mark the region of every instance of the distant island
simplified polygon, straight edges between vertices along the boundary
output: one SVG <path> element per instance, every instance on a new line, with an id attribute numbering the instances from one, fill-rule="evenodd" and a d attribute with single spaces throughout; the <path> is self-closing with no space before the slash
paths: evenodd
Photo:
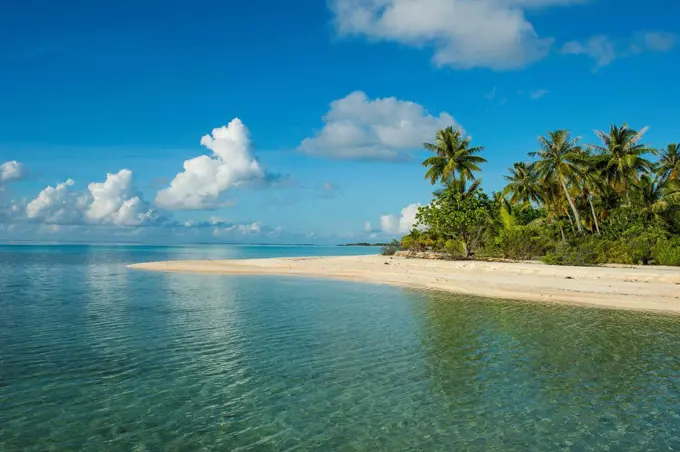
<path id="1" fill-rule="evenodd" d="M 337 246 L 355 246 L 374 247 L 381 247 L 389 245 L 389 243 L 373 243 L 363 242 L 359 242 L 357 243 L 341 244 Z"/>

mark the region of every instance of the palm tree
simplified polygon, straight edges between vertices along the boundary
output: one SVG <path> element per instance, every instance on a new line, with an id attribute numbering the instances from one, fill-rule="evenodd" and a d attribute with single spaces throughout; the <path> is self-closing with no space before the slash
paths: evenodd
<path id="1" fill-rule="evenodd" d="M 480 186 L 482 181 L 481 179 L 476 179 L 472 181 L 469 187 L 467 185 L 467 181 L 464 179 L 458 180 L 454 178 L 449 178 L 445 183 L 443 187 L 433 192 L 433 196 L 439 196 L 444 193 L 447 189 L 450 190 L 461 193 L 463 199 L 470 196 L 476 192 Z"/>
<path id="2" fill-rule="evenodd" d="M 481 171 L 478 165 L 482 163 L 486 163 L 486 159 L 475 154 L 479 153 L 484 149 L 482 146 L 470 147 L 471 138 L 467 137 L 464 138 L 459 130 L 454 130 L 451 125 L 437 132 L 434 144 L 424 142 L 423 146 L 436 154 L 422 162 L 423 167 L 429 167 L 425 176 L 433 185 L 438 179 L 445 183 L 451 178 L 456 179 L 456 173 L 461 180 L 466 179 L 471 180 L 475 179 L 473 172 Z"/>
<path id="3" fill-rule="evenodd" d="M 653 177 L 647 174 L 643 174 L 640 178 L 640 182 L 636 186 L 636 191 L 639 196 L 639 201 L 641 204 L 641 212 L 647 220 L 656 219 L 668 224 L 669 219 L 668 214 L 672 212 L 680 203 L 680 183 L 657 175 Z"/>
<path id="4" fill-rule="evenodd" d="M 412 230 L 406 236 L 402 237 L 401 246 L 409 251 L 408 252 L 407 256 L 409 256 L 413 253 L 422 250 L 423 248 L 424 235 L 422 231 L 416 228 L 412 228 Z"/>
<path id="5" fill-rule="evenodd" d="M 624 123 L 621 127 L 611 125 L 608 133 L 598 130 L 594 131 L 602 141 L 602 145 L 593 145 L 594 149 L 600 153 L 595 158 L 595 165 L 609 185 L 620 195 L 626 194 L 629 201 L 628 193 L 632 184 L 639 182 L 641 172 L 652 172 L 653 166 L 650 161 L 642 157 L 646 153 L 654 151 L 639 142 L 649 128 L 645 127 L 639 131 L 632 130 Z"/>
<path id="6" fill-rule="evenodd" d="M 538 174 L 534 164 L 528 164 L 524 162 L 516 162 L 509 170 L 510 174 L 503 177 L 508 181 L 508 185 L 503 189 L 503 195 L 511 194 L 510 203 L 516 203 L 520 202 L 526 204 L 532 202 L 539 203 L 542 201 L 542 197 L 538 180 Z"/>
<path id="7" fill-rule="evenodd" d="M 580 154 L 581 150 L 578 146 L 579 137 L 571 138 L 569 130 L 558 130 L 548 133 L 548 137 L 539 137 L 540 150 L 528 154 L 539 159 L 535 163 L 536 170 L 541 178 L 541 184 L 545 185 L 553 180 L 561 188 L 571 208 L 579 232 L 583 231 L 580 217 L 572 198 L 569 193 L 568 185 L 573 182 L 573 177 L 579 173 Z"/>
<path id="8" fill-rule="evenodd" d="M 668 144 L 666 148 L 659 151 L 660 155 L 658 173 L 664 178 L 675 180 L 680 180 L 680 143 Z"/>
<path id="9" fill-rule="evenodd" d="M 579 183 L 580 195 L 584 202 L 590 210 L 596 231 L 599 236 L 601 233 L 598 220 L 593 203 L 593 198 L 603 191 L 603 185 L 600 174 L 594 170 L 594 161 L 592 151 L 590 147 L 580 150 L 580 166 L 578 175 L 579 177 Z"/>

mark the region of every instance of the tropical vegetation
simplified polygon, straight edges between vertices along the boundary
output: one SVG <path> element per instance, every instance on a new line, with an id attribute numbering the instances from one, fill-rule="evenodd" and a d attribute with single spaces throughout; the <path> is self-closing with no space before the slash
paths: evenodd
<path id="1" fill-rule="evenodd" d="M 565 129 L 550 131 L 538 138 L 537 149 L 528 153 L 529 160 L 514 163 L 505 177 L 504 190 L 488 194 L 483 190 L 480 177 L 484 146 L 472 146 L 471 139 L 452 127 L 438 131 L 433 143 L 424 143 L 425 149 L 435 154 L 423 161 L 426 179 L 439 186 L 429 204 L 419 208 L 413 230 L 386 250 L 391 254 L 398 248 L 413 251 L 430 251 L 446 257 L 468 259 L 539 259 L 552 264 L 596 265 L 606 263 L 680 265 L 680 144 L 670 144 L 662 149 L 655 149 L 642 143 L 647 127 L 637 130 L 624 125 L 612 125 L 605 131 L 595 130 L 598 143 L 586 144 Z"/>

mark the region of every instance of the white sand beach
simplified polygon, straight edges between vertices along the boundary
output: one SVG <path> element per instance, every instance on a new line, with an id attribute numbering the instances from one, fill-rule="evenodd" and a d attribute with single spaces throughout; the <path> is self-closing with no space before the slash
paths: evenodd
<path id="1" fill-rule="evenodd" d="M 680 313 L 680 268 L 666 267 L 571 267 L 551 266 L 538 263 L 522 263 L 430 260 L 380 256 L 343 256 L 339 257 L 310 257 L 237 260 L 172 261 L 135 264 L 129 267 L 134 269 L 171 272 L 189 272 L 214 274 L 283 275 L 339 279 L 444 291 L 488 297 L 546 302 L 557 302 L 600 306 L 614 308 Z"/>

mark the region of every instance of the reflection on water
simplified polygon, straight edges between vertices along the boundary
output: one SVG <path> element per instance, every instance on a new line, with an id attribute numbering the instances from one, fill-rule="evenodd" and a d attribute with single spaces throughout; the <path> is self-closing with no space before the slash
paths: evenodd
<path id="1" fill-rule="evenodd" d="M 486 446 L 506 450 L 514 445 L 525 444 L 545 450 L 577 445 L 602 450 L 606 447 L 621 450 L 664 450 L 680 447 L 680 387 L 677 379 L 680 323 L 678 318 L 632 312 L 544 305 L 507 301 L 464 299 L 452 304 L 449 295 L 428 295 L 426 331 L 423 336 L 423 345 L 430 357 L 428 368 L 435 387 L 450 403 L 453 411 L 472 407 L 475 423 L 462 422 L 462 437 L 476 438 Z"/>
<path id="2" fill-rule="evenodd" d="M 124 263 L 200 254 L 201 248 L 188 250 L 132 248 L 28 251 L 0 247 L 0 450 L 291 450 L 680 450 L 679 317 L 630 312 L 490 300 L 380 286 L 298 279 L 144 273 L 125 269 Z M 261 257 L 265 251 L 241 247 L 237 250 L 221 249 L 217 253 Z M 297 251 L 269 249 L 270 255 Z"/>

